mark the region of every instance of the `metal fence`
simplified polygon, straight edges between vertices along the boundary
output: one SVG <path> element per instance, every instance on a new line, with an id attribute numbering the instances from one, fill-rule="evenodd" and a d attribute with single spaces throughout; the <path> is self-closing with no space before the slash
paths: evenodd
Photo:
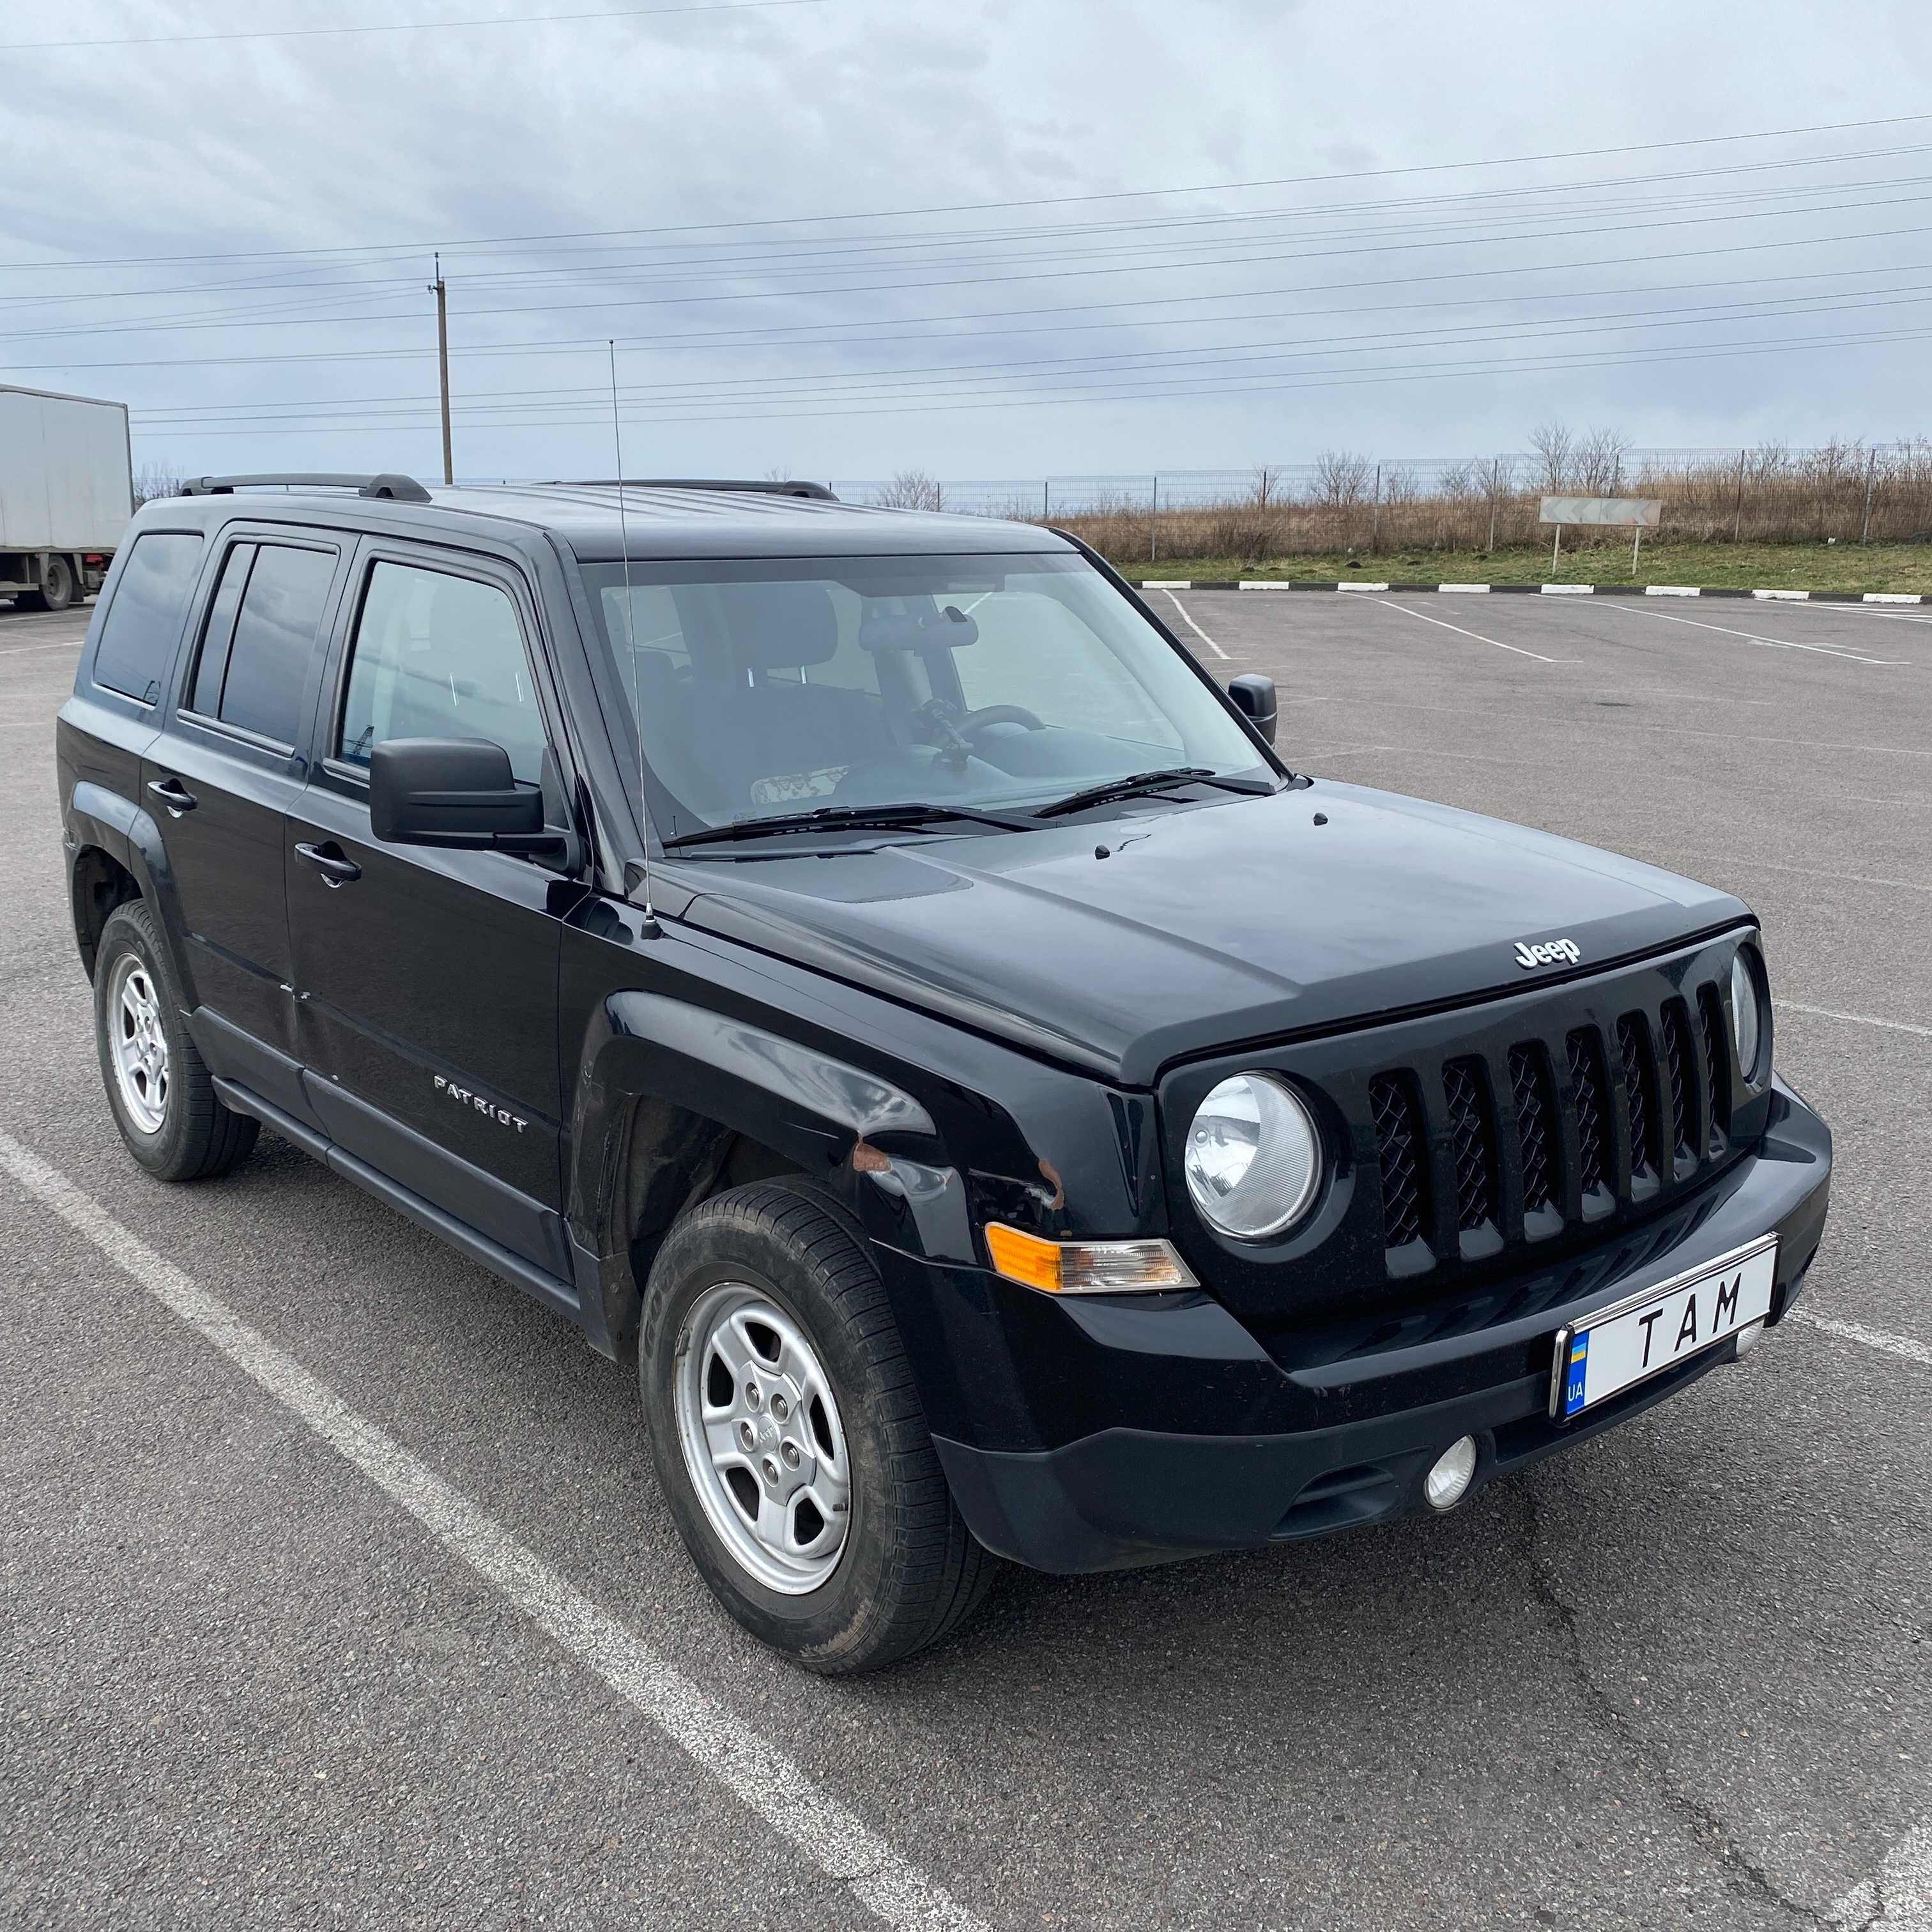
<path id="1" fill-rule="evenodd" d="M 1640 449 L 1600 435 L 1574 439 L 1556 430 L 1533 451 L 1463 458 L 1386 458 L 1333 451 L 1306 464 L 1264 464 L 1246 469 L 949 481 L 910 471 L 891 479 L 836 481 L 834 490 L 845 500 L 1070 524 L 1110 553 L 1259 558 L 1332 550 L 1490 548 L 1539 541 L 1538 501 L 1543 494 L 1634 494 L 1664 500 L 1660 539 L 1702 542 L 1932 542 L 1932 439 L 1875 445 L 1852 442 L 1803 449 L 1772 444 L 1739 449 Z"/>

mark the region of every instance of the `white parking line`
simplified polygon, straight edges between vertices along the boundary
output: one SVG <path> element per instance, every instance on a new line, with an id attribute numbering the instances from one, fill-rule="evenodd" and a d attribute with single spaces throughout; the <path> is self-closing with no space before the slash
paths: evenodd
<path id="1" fill-rule="evenodd" d="M 1217 657 L 1225 662 L 1228 660 L 1228 656 L 1194 620 L 1172 591 L 1164 590 L 1164 593 L 1170 598 L 1183 620 Z"/>
<path id="2" fill-rule="evenodd" d="M 1889 1852 L 1876 1879 L 1863 1881 L 1840 1898 L 1826 1913 L 1826 1924 L 1852 1931 L 1926 1932 L 1932 1925 L 1932 1825 L 1924 1825 L 1908 1833 Z"/>
<path id="3" fill-rule="evenodd" d="M 1932 1346 L 1912 1340 L 1867 1328 L 1862 1324 L 1822 1316 L 1802 1305 L 1790 1310 L 1790 1318 L 1841 1339 L 1895 1355 L 1932 1368 Z"/>
<path id="4" fill-rule="evenodd" d="M 1804 1004 L 1778 997 L 1774 1001 L 1774 1010 L 1788 1010 L 1810 1015 L 1932 1038 L 1932 1026 L 1860 1015 Z"/>
<path id="5" fill-rule="evenodd" d="M 1702 628 L 1766 647 L 1782 648 L 1826 656 L 1876 666 L 1896 665 L 1906 661 L 1880 660 L 1854 651 L 1784 640 L 1775 640 L 1700 620 L 1691 620 L 1640 606 L 1610 602 L 1600 607 L 1622 614 L 1636 616 Z"/>
<path id="6" fill-rule="evenodd" d="M 1559 662 L 1536 652 L 1482 635 L 1384 597 L 1374 599 L 1382 605 L 1492 646 L 1547 664 Z"/>
<path id="7" fill-rule="evenodd" d="M 788 1757 L 719 1705 L 628 1627 L 600 1608 L 410 1452 L 350 1408 L 326 1385 L 106 1213 L 62 1174 L 5 1133 L 0 1132 L 0 1167 L 272 1396 L 563 1648 L 628 1700 L 660 1731 L 888 1925 L 924 1932 L 990 1932 L 983 1922 L 821 1790 Z"/>
<path id="8" fill-rule="evenodd" d="M 34 645 L 0 646 L 0 656 L 22 655 L 35 652 L 64 650 L 79 650 L 85 640 L 76 639 L 68 642 Z"/>

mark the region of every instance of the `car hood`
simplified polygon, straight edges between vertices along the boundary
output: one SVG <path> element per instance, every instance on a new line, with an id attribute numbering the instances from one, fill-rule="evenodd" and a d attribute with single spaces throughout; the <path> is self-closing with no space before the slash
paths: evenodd
<path id="1" fill-rule="evenodd" d="M 679 868 L 697 897 L 684 916 L 702 928 L 868 987 L 1129 1085 L 1149 1085 L 1168 1063 L 1252 1041 L 1324 1030 L 1600 968 L 1750 916 L 1736 898 L 1636 861 L 1530 829 L 1392 794 L 1326 782 L 1266 797 L 1131 808 L 1125 818 L 1018 833 L 934 837 L 862 848 L 712 860 Z M 1525 968 L 1516 946 L 1560 939 L 1573 941 L 1581 957 Z"/>

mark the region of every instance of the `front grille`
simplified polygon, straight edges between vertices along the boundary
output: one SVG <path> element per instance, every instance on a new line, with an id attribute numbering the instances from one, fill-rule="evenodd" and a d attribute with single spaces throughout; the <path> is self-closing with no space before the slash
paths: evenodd
<path id="1" fill-rule="evenodd" d="M 1716 987 L 1708 986 L 1700 990 L 1698 1003 L 1709 1106 L 1709 1145 L 1713 1153 L 1720 1151 L 1728 1140 L 1731 1118 L 1726 1032 L 1721 1004 Z"/>
<path id="2" fill-rule="evenodd" d="M 1525 1043 L 1512 1048 L 1510 1054 L 1511 1084 L 1517 1108 L 1521 1150 L 1523 1208 L 1526 1214 L 1539 1212 L 1552 1204 L 1558 1148 L 1554 1104 L 1549 1094 L 1549 1077 L 1540 1048 Z"/>
<path id="3" fill-rule="evenodd" d="M 1673 1158 L 1679 1162 L 1690 1159 L 1703 1138 L 1697 1120 L 1687 1012 L 1682 1000 L 1666 1001 L 1661 1018 L 1664 1067 L 1667 1084 Z"/>
<path id="4" fill-rule="evenodd" d="M 1647 1028 L 1641 1016 L 1627 1013 L 1617 1024 L 1619 1055 L 1622 1061 L 1632 1167 L 1636 1179 L 1654 1179 L 1661 1168 L 1656 1130 L 1657 1114 L 1650 1098 L 1654 1085 L 1654 1069 L 1650 1050 Z"/>
<path id="5" fill-rule="evenodd" d="M 1604 1080 L 1601 1042 L 1594 1029 L 1580 1029 L 1568 1034 L 1566 1046 L 1573 1088 L 1578 1140 L 1580 1186 L 1584 1194 L 1594 1193 L 1606 1188 L 1610 1166 L 1607 1094 Z"/>
<path id="6" fill-rule="evenodd" d="M 1523 1008 L 1518 1037 L 1496 1023 L 1482 1034 L 1482 1048 L 1375 1074 L 1366 1092 L 1381 1185 L 1384 1242 L 1391 1275 L 1410 1275 L 1450 1261 L 1474 1265 L 1521 1242 L 1544 1240 L 1584 1220 L 1614 1226 L 1620 1214 L 1676 1195 L 1732 1150 L 1729 1046 L 1718 982 L 1686 985 L 1680 977 L 1649 992 L 1638 1009 L 1544 1033 L 1536 1006 Z M 1552 1000 L 1550 1013 L 1578 1016 Z"/>
<path id="7" fill-rule="evenodd" d="M 1381 1156 L 1384 1243 L 1389 1249 L 1401 1248 L 1424 1239 L 1426 1226 L 1426 1150 L 1414 1084 L 1406 1074 L 1385 1074 L 1371 1082 L 1370 1102 Z"/>
<path id="8" fill-rule="evenodd" d="M 1495 1138 L 1485 1104 L 1482 1062 L 1472 1058 L 1448 1062 L 1444 1068 L 1443 1085 L 1454 1145 L 1459 1229 L 1472 1233 L 1498 1218 L 1497 1212 L 1497 1167 Z"/>

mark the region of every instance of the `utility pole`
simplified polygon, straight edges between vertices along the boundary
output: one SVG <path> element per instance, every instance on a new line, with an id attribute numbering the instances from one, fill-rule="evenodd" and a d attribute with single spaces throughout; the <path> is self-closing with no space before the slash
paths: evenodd
<path id="1" fill-rule="evenodd" d="M 1159 479 L 1156 475 L 1154 478 L 1150 503 L 1150 563 L 1156 560 L 1159 505 Z"/>
<path id="2" fill-rule="evenodd" d="M 436 298 L 440 388 L 441 419 L 444 482 L 447 485 L 454 484 L 448 339 L 446 285 L 440 272 L 440 252 L 435 256 L 435 281 L 430 286 Z"/>
<path id="3" fill-rule="evenodd" d="M 1861 538 L 1862 545 L 1868 544 L 1870 540 L 1870 517 L 1877 452 L 1875 446 L 1869 456 L 1864 494 L 1863 523 Z"/>

